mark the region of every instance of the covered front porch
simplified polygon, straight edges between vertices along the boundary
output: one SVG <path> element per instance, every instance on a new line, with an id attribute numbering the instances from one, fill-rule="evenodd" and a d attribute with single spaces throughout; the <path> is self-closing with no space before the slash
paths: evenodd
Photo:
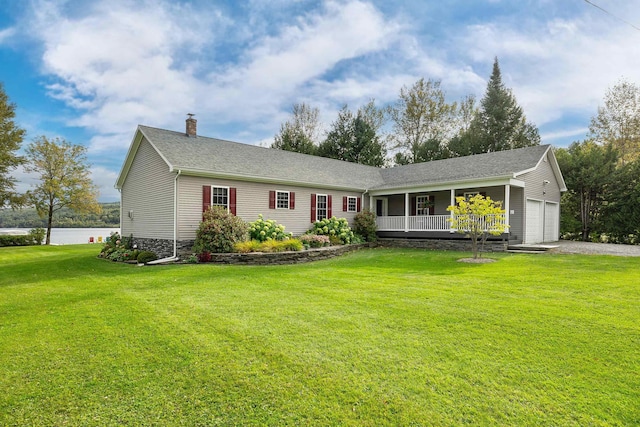
<path id="1" fill-rule="evenodd" d="M 456 197 L 470 197 L 477 194 L 481 194 L 496 201 L 501 201 L 506 214 L 502 215 L 493 215 L 482 218 L 486 225 L 486 229 L 490 229 L 497 224 L 503 224 L 507 226 L 507 230 L 513 232 L 514 226 L 517 231 L 521 228 L 514 211 L 522 204 L 522 188 L 511 183 L 501 185 L 455 186 L 447 188 L 419 188 L 408 190 L 403 193 L 384 194 L 383 190 L 370 193 L 370 206 L 375 210 L 379 237 L 404 238 L 436 238 L 457 239 L 465 237 L 450 226 L 453 213 L 447 211 L 447 207 L 455 204 Z M 509 239 L 512 233 L 506 232 L 498 239 Z M 516 196 L 514 201 L 513 192 Z"/>

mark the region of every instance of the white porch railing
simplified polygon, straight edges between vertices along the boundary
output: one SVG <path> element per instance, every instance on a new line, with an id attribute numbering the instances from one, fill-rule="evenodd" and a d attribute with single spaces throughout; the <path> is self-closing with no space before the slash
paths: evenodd
<path id="1" fill-rule="evenodd" d="M 448 220 L 452 217 L 449 215 L 427 215 L 425 216 L 411 216 L 407 217 L 407 231 L 455 231 Z M 377 226 L 379 231 L 405 231 L 405 216 L 380 216 L 376 218 Z M 505 220 L 505 215 L 488 215 L 481 219 L 485 230 L 494 228 L 498 224 L 504 224 Z"/>

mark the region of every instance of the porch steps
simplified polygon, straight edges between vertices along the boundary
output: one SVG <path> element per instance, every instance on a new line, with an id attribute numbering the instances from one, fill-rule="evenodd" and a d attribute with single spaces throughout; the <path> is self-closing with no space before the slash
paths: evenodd
<path id="1" fill-rule="evenodd" d="M 531 244 L 518 244 L 514 245 L 509 245 L 506 252 L 517 253 L 522 253 L 535 254 L 544 253 L 558 247 L 557 245 L 532 244 Z"/>

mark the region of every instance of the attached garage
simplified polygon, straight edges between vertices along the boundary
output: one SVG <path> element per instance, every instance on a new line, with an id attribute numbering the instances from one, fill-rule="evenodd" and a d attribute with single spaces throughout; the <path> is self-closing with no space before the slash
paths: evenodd
<path id="1" fill-rule="evenodd" d="M 543 227 L 544 215 L 544 206 L 542 201 L 537 200 L 527 199 L 526 204 L 526 226 L 525 243 L 530 244 L 540 243 L 544 241 Z"/>
<path id="2" fill-rule="evenodd" d="M 549 242 L 556 242 L 559 238 L 559 204 L 555 202 L 551 202 L 531 199 L 527 199 L 526 204 L 526 230 L 525 243 L 530 244 Z"/>
<path id="3" fill-rule="evenodd" d="M 544 242 L 554 242 L 559 240 L 559 204 L 554 202 L 549 202 L 545 202 L 544 217 Z"/>

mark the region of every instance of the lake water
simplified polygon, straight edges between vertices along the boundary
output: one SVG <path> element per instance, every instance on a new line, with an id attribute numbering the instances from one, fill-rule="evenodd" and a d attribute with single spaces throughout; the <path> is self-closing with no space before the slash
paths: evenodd
<path id="1" fill-rule="evenodd" d="M 89 243 L 91 237 L 95 243 L 98 243 L 99 238 L 101 238 L 103 242 L 113 232 L 120 232 L 120 228 L 52 228 L 51 233 L 51 244 L 74 244 Z M 28 231 L 31 229 L 25 228 L 18 228 L 18 230 L 23 230 Z"/>

